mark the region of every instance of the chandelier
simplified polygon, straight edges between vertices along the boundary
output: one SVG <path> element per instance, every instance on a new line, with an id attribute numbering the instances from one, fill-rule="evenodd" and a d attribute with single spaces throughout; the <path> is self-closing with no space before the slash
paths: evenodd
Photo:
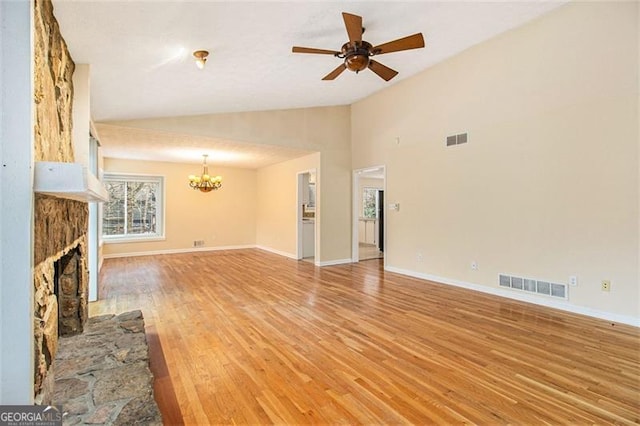
<path id="1" fill-rule="evenodd" d="M 208 155 L 204 153 L 203 166 L 203 170 L 202 175 L 198 176 L 194 175 L 189 175 L 189 185 L 192 189 L 197 190 L 204 192 L 209 192 L 213 190 L 216 190 L 222 187 L 222 176 L 210 176 L 208 171 L 208 167 L 206 161 Z"/>

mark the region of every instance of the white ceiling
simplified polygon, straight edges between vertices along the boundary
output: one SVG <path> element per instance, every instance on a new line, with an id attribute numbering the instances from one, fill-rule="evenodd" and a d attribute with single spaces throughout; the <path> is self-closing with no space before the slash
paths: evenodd
<path id="1" fill-rule="evenodd" d="M 565 1 L 501 1 L 496 2 L 418 1 L 409 2 L 389 1 L 312 2 L 308 1 L 275 2 L 271 1 L 120 1 L 102 0 L 84 1 L 54 0 L 54 11 L 74 62 L 91 64 L 91 111 L 95 122 L 215 113 L 280 109 L 350 104 L 392 85 L 474 45 L 526 22 L 560 5 Z M 375 59 L 400 73 L 387 83 L 368 70 L 356 74 L 346 71 L 333 82 L 320 79 L 340 64 L 340 60 L 330 55 L 292 54 L 293 45 L 338 50 L 347 38 L 341 15 L 343 11 L 361 15 L 366 31 L 363 38 L 375 45 L 420 32 L 425 36 L 426 48 L 382 55 Z M 173 135 L 150 140 L 147 134 L 147 145 L 136 146 L 134 137 L 118 144 L 118 128 L 107 135 L 99 132 L 106 156 L 142 158 L 136 150 L 145 152 L 145 160 L 158 155 L 162 160 L 183 161 L 170 155 L 170 148 L 176 144 L 186 147 L 234 152 L 234 142 Z M 255 154 L 261 161 L 229 164 L 244 167 L 254 167 L 304 154 L 269 149 L 267 154 Z M 204 70 L 197 69 L 191 55 L 197 49 L 210 50 L 210 57 Z M 246 145 L 239 150 L 245 153 L 262 147 Z"/>
<path id="2" fill-rule="evenodd" d="M 202 153 L 209 154 L 208 163 L 220 166 L 256 169 L 306 155 L 311 154 L 311 151 L 280 146 L 255 144 L 244 142 L 182 134 L 163 132 L 125 127 L 104 123 L 100 123 L 96 125 L 105 153 L 110 157 L 143 160 L 177 162 L 186 163 L 202 163 Z"/>

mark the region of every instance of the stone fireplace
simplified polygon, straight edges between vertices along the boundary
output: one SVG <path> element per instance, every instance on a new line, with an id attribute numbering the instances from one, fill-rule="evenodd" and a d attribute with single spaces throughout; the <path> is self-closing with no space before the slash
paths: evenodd
<path id="1" fill-rule="evenodd" d="M 35 251 L 34 284 L 35 288 L 34 319 L 34 380 L 35 402 L 41 404 L 48 404 L 52 398 L 54 377 L 53 360 L 57 351 L 59 337 L 81 333 L 88 316 L 88 277 L 86 240 L 87 218 L 87 205 L 81 202 L 36 195 L 35 236 Z M 66 214 L 62 215 L 55 213 L 61 211 Z"/>
<path id="2" fill-rule="evenodd" d="M 33 310 L 34 316 L 34 397 L 37 404 L 48 404 L 51 400 L 54 380 L 53 363 L 58 346 L 58 335 L 81 333 L 88 314 L 88 282 L 87 253 L 88 205 L 84 202 L 50 196 L 37 193 L 34 202 L 34 250 L 33 254 L 34 300 Z M 34 66 L 34 106 L 35 110 L 34 141 L 34 161 L 76 162 L 72 140 L 73 120 L 73 100 L 74 90 L 72 78 L 75 67 L 53 13 L 53 5 L 50 0 L 32 0 L 34 4 L 34 44 L 33 48 Z"/>
<path id="3" fill-rule="evenodd" d="M 90 200 L 84 194 L 75 199 L 64 198 L 70 195 L 64 191 L 34 192 L 33 273 L 33 309 L 34 403 L 42 405 L 64 405 L 70 424 L 139 424 L 162 425 L 162 418 L 153 397 L 153 377 L 149 368 L 149 357 L 141 311 L 88 319 L 88 230 L 89 212 L 88 203 L 76 199 Z M 73 110 L 74 88 L 72 77 L 76 68 L 55 19 L 51 0 L 31 0 L 33 4 L 34 109 L 35 115 L 33 161 L 41 162 L 88 164 L 88 155 L 90 117 L 86 115 L 86 132 L 78 120 L 85 119 L 82 113 L 76 116 L 76 133 L 73 133 Z M 82 90 L 78 90 L 78 100 L 89 106 L 88 97 L 81 97 Z M 80 89 L 88 74 L 79 73 Z"/>

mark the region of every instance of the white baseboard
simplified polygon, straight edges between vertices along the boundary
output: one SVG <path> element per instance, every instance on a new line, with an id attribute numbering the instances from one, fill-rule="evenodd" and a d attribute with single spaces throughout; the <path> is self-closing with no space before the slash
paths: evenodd
<path id="1" fill-rule="evenodd" d="M 171 254 L 187 253 L 209 251 L 231 250 L 250 249 L 255 248 L 295 260 L 299 260 L 295 254 L 290 253 L 269 247 L 256 245 L 239 245 L 235 246 L 229 246 L 211 247 L 195 248 L 173 249 L 138 252 L 121 253 L 104 255 L 102 259 L 129 257 Z M 321 262 L 315 262 L 315 265 L 321 267 L 352 263 L 352 259 L 340 259 Z"/>
<path id="2" fill-rule="evenodd" d="M 328 266 L 340 265 L 344 264 L 353 263 L 351 258 L 348 258 L 344 259 L 340 259 L 325 261 L 321 262 L 317 262 L 316 265 L 321 267 Z"/>
<path id="3" fill-rule="evenodd" d="M 215 251 L 247 249 L 257 247 L 254 245 L 239 245 L 235 246 L 206 247 L 193 248 L 173 249 L 139 252 L 135 252 L 111 254 L 106 254 L 102 257 L 105 259 L 114 258 L 129 257 L 144 256 L 168 254 L 190 253 L 195 252 Z"/>
<path id="4" fill-rule="evenodd" d="M 563 300 L 552 300 L 539 296 L 519 293 L 500 288 L 496 288 L 462 281 L 418 272 L 389 266 L 383 268 L 387 271 L 448 285 L 464 288 L 489 294 L 539 305 L 610 321 L 640 327 L 640 318 L 612 313 L 575 305 Z"/>
<path id="5" fill-rule="evenodd" d="M 275 249 L 269 247 L 256 245 L 258 246 L 252 246 L 255 248 L 269 252 L 275 254 L 286 257 L 291 259 L 298 260 L 297 256 L 294 254 Z"/>
<path id="6" fill-rule="evenodd" d="M 513 292 L 506 289 L 490 287 L 449 278 L 389 266 L 385 266 L 385 271 L 396 273 L 439 283 L 477 291 L 497 296 L 562 310 L 614 322 L 640 327 L 640 318 L 612 313 L 575 305 L 563 300 L 552 300 L 539 296 L 522 293 Z M 102 259 L 142 256 L 210 251 L 249 249 L 255 248 L 292 259 L 298 260 L 296 255 L 264 246 L 247 245 L 178 249 L 112 254 L 105 254 Z M 347 258 L 314 263 L 320 267 L 331 266 L 352 263 L 352 259 Z"/>
<path id="7" fill-rule="evenodd" d="M 285 252 L 268 247 L 262 246 L 256 246 L 256 248 L 263 250 L 292 259 L 296 260 L 300 260 L 296 255 L 291 253 Z M 315 266 L 321 267 L 328 266 L 340 265 L 341 264 L 352 263 L 352 261 L 349 257 L 349 259 L 340 259 L 321 262 L 317 261 L 314 262 Z"/>

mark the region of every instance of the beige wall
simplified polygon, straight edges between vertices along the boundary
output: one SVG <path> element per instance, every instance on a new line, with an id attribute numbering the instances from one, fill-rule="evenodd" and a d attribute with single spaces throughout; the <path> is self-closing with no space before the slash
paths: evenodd
<path id="1" fill-rule="evenodd" d="M 478 45 L 449 60 L 352 106 L 353 169 L 382 164 L 387 166 L 387 203 L 400 202 L 400 212 L 387 211 L 387 266 L 405 271 L 496 288 L 499 272 L 567 283 L 569 275 L 578 275 L 579 286 L 570 288 L 569 304 L 590 310 L 639 319 L 639 272 L 638 15 L 638 3 L 571 3 L 525 26 Z M 469 144 L 445 148 L 445 136 L 468 131 Z M 600 291 L 602 279 L 612 280 L 611 293 Z M 479 262 L 478 271 L 470 270 L 471 261 Z M 418 261 L 417 253 L 424 254 L 424 261 Z"/>
<path id="2" fill-rule="evenodd" d="M 316 153 L 307 156 L 259 169 L 257 173 L 258 200 L 257 207 L 256 244 L 261 247 L 293 257 L 297 256 L 297 185 L 298 173 L 320 168 L 320 154 Z M 322 213 L 321 207 L 317 207 L 316 213 L 318 219 Z M 316 223 L 319 229 L 321 221 L 319 219 Z M 317 190 L 321 190 L 319 183 Z"/>
<path id="3" fill-rule="evenodd" d="M 184 249 L 192 249 L 194 240 L 205 240 L 204 248 L 254 245 L 256 240 L 256 207 L 257 203 L 256 170 L 225 168 L 218 168 L 213 164 L 209 166 L 211 173 L 223 176 L 223 189 L 207 193 L 192 190 L 188 185 L 187 175 L 201 173 L 202 167 L 197 165 L 165 162 L 134 161 L 104 158 L 105 173 L 129 173 L 165 176 L 165 231 L 166 239 L 162 241 L 125 243 L 104 243 L 103 250 L 105 256 L 129 253 L 172 251 Z"/>
<path id="4" fill-rule="evenodd" d="M 321 158 L 318 173 L 320 177 L 318 186 L 323 188 L 319 193 L 318 205 L 322 207 L 322 216 L 318 218 L 320 225 L 319 242 L 320 246 L 319 258 L 322 263 L 348 261 L 351 257 L 351 179 L 350 106 L 335 106 L 286 110 L 218 114 L 112 122 L 106 123 L 111 125 L 220 138 L 227 140 L 298 148 L 321 153 Z"/>

